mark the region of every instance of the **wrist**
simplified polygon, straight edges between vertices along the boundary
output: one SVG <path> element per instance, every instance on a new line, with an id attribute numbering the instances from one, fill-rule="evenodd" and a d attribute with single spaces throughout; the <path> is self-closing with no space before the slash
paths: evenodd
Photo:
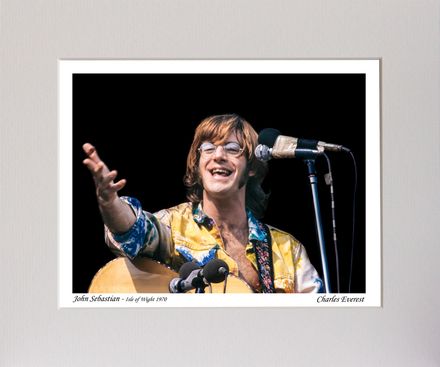
<path id="1" fill-rule="evenodd" d="M 108 199 L 106 200 L 99 196 L 97 197 L 99 207 L 105 210 L 116 208 L 118 206 L 122 204 L 122 202 L 119 197 L 119 196 L 116 195 L 116 196 L 109 200 Z"/>

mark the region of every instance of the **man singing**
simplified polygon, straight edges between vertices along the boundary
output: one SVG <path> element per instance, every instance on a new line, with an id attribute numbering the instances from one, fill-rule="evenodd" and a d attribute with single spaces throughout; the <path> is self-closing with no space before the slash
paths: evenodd
<path id="1" fill-rule="evenodd" d="M 99 157 L 94 147 L 88 143 L 82 145 L 87 157 L 84 162 L 94 177 L 99 208 L 105 225 L 106 242 L 115 253 L 133 259 L 138 256 L 153 257 L 177 270 L 184 262 L 193 261 L 202 266 L 214 258 L 222 259 L 228 264 L 230 272 L 245 281 L 254 292 L 265 293 L 323 292 L 322 282 L 308 257 L 304 246 L 291 235 L 261 222 L 258 218 L 262 218 L 267 202 L 267 196 L 260 186 L 267 172 L 267 164 L 259 161 L 253 156 L 258 136 L 250 124 L 237 114 L 212 116 L 204 119 L 196 129 L 194 139 L 187 158 L 187 167 L 184 180 L 189 202 L 152 214 L 144 210 L 137 199 L 129 197 L 119 197 L 117 193 L 126 185 L 125 179 L 114 182 L 117 171 L 110 171 Z"/>

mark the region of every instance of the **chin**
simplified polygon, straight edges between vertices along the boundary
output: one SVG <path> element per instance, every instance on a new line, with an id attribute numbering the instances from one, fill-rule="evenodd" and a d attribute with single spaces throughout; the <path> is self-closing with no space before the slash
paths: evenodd
<path id="1" fill-rule="evenodd" d="M 209 187 L 204 190 L 211 196 L 223 196 L 227 195 L 231 193 L 231 188 L 223 188 Z"/>
<path id="2" fill-rule="evenodd" d="M 229 196 L 234 190 L 233 186 L 229 184 L 229 185 L 214 183 L 216 184 L 210 184 L 204 185 L 204 189 L 207 194 L 213 197 L 225 196 Z"/>

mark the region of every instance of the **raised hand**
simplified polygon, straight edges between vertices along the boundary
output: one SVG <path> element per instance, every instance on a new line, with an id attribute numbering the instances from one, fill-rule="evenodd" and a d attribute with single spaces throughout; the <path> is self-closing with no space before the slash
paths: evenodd
<path id="1" fill-rule="evenodd" d="M 100 159 L 94 146 L 89 143 L 85 143 L 82 148 L 87 155 L 87 157 L 82 163 L 87 166 L 93 177 L 95 183 L 97 199 L 100 206 L 103 207 L 113 204 L 118 197 L 117 192 L 125 186 L 127 180 L 122 179 L 115 183 L 114 181 L 117 175 L 117 171 L 115 170 L 110 171 L 103 161 Z"/>

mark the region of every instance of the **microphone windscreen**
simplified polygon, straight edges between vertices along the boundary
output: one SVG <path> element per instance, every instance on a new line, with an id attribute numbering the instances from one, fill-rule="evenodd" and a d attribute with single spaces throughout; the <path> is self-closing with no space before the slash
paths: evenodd
<path id="1" fill-rule="evenodd" d="M 200 266 L 193 262 L 185 262 L 181 267 L 179 271 L 179 274 L 180 278 L 185 279 L 189 276 L 191 272 L 197 269 L 200 269 Z"/>
<path id="2" fill-rule="evenodd" d="M 281 134 L 279 130 L 271 128 L 266 128 L 261 131 L 258 137 L 258 143 L 261 144 L 265 145 L 271 148 L 273 147 L 278 136 Z"/>
<path id="3" fill-rule="evenodd" d="M 218 283 L 223 282 L 229 270 L 229 268 L 226 262 L 222 260 L 218 259 L 213 259 L 204 266 L 203 271 L 203 275 L 206 280 L 211 283 Z M 226 271 L 227 272 L 221 272 L 220 269 L 225 267 Z"/>

